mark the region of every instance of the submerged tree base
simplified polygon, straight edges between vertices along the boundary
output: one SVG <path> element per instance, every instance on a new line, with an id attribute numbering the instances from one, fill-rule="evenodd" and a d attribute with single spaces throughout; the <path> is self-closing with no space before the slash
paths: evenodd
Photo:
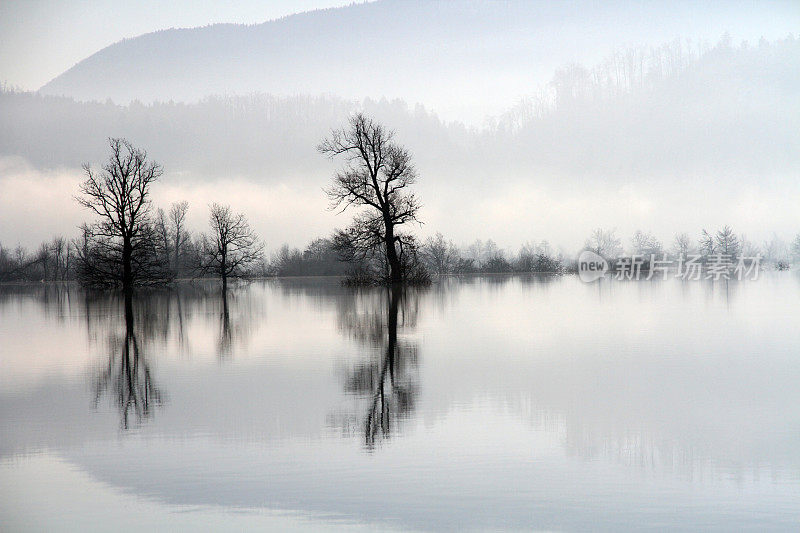
<path id="1" fill-rule="evenodd" d="M 342 279 L 342 285 L 354 287 L 359 286 L 426 286 L 432 284 L 432 278 L 424 268 L 418 268 L 409 273 L 399 282 L 393 282 L 388 275 L 377 275 L 372 271 L 361 269 L 350 272 L 347 276 Z"/>

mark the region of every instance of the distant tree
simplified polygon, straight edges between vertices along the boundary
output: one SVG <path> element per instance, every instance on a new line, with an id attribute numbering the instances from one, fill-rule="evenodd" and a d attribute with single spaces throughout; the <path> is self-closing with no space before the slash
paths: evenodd
<path id="1" fill-rule="evenodd" d="M 50 245 L 53 256 L 54 273 L 53 278 L 54 280 L 63 281 L 67 279 L 69 275 L 70 269 L 71 250 L 68 241 L 62 236 L 54 237 Z"/>
<path id="2" fill-rule="evenodd" d="M 433 273 L 439 276 L 443 276 L 453 272 L 458 260 L 459 256 L 458 250 L 452 242 L 446 241 L 442 234 L 437 232 L 435 236 L 428 238 L 422 248 L 423 258 L 429 270 Z"/>
<path id="3" fill-rule="evenodd" d="M 607 259 L 612 259 L 620 256 L 623 252 L 621 242 L 619 238 L 617 238 L 614 230 L 605 230 L 599 228 L 594 230 L 585 244 L 586 249 L 594 252 Z"/>
<path id="4" fill-rule="evenodd" d="M 755 244 L 751 241 L 746 238 L 746 236 L 742 235 L 740 241 L 740 254 L 744 257 L 755 257 L 761 253 L 760 248 Z"/>
<path id="5" fill-rule="evenodd" d="M 164 265 L 169 265 L 171 261 L 171 241 L 169 233 L 167 218 L 165 212 L 162 208 L 158 208 L 154 224 L 154 230 L 158 243 L 158 247 L 162 254 L 160 260 Z"/>
<path id="6" fill-rule="evenodd" d="M 185 248 L 190 241 L 190 235 L 186 228 L 186 216 L 189 205 L 186 201 L 172 202 L 169 213 L 170 237 L 173 254 L 172 264 L 174 269 L 178 272 L 181 267 L 182 260 L 186 252 Z"/>
<path id="7" fill-rule="evenodd" d="M 50 245 L 47 243 L 41 243 L 37 253 L 35 261 L 40 265 L 41 271 L 41 280 L 46 281 L 50 280 L 49 274 L 52 274 L 51 265 L 52 257 Z"/>
<path id="8" fill-rule="evenodd" d="M 789 250 L 786 242 L 777 235 L 774 233 L 769 241 L 765 241 L 763 246 L 764 260 L 769 263 L 777 263 L 782 261 L 784 262 L 788 261 Z"/>
<path id="9" fill-rule="evenodd" d="M 710 256 L 714 254 L 716 250 L 716 245 L 714 237 L 706 230 L 703 228 L 699 242 L 699 250 L 702 256 L 706 257 Z"/>
<path id="10" fill-rule="evenodd" d="M 148 161 L 146 152 L 135 148 L 125 139 L 112 138 L 108 140 L 112 152 L 108 161 L 99 172 L 94 172 L 88 163 L 83 166 L 87 179 L 80 186 L 81 196 L 76 198 L 79 203 L 99 216 L 100 220 L 83 228 L 84 243 L 78 256 L 81 266 L 81 281 L 92 284 L 120 284 L 127 292 L 136 284 L 164 279 L 167 274 L 158 260 L 156 237 L 150 217 L 150 187 L 162 174 L 162 167 L 154 162 Z"/>
<path id="11" fill-rule="evenodd" d="M 730 227 L 726 225 L 722 229 L 717 232 L 715 239 L 715 252 L 719 254 L 726 255 L 732 257 L 738 257 L 740 254 L 740 243 L 738 238 Z"/>
<path id="12" fill-rule="evenodd" d="M 485 262 L 486 258 L 486 247 L 481 239 L 477 239 L 467 247 L 466 252 L 469 260 L 471 260 L 475 268 L 479 268 Z"/>
<path id="13" fill-rule="evenodd" d="M 499 251 L 488 258 L 485 263 L 481 267 L 481 271 L 488 273 L 504 273 L 514 271 L 511 263 L 507 260 L 502 252 Z"/>
<path id="14" fill-rule="evenodd" d="M 681 256 L 685 258 L 692 252 L 693 248 L 692 242 L 690 236 L 686 233 L 681 233 L 676 235 L 673 242 L 672 250 L 675 255 L 680 257 Z"/>
<path id="15" fill-rule="evenodd" d="M 229 206 L 224 206 L 214 203 L 210 207 L 210 235 L 204 235 L 201 255 L 202 259 L 202 270 L 212 272 L 222 280 L 223 290 L 227 289 L 227 279 L 243 277 L 249 274 L 249 269 L 259 263 L 263 256 L 263 245 L 251 229 L 247 220 L 243 214 L 233 214 Z"/>
<path id="16" fill-rule="evenodd" d="M 659 255 L 663 253 L 663 248 L 661 242 L 651 233 L 638 230 L 634 233 L 632 240 L 632 245 L 633 253 L 642 256 Z"/>
<path id="17" fill-rule="evenodd" d="M 394 133 L 386 130 L 382 125 L 360 113 L 350 118 L 348 128 L 335 131 L 317 147 L 320 152 L 331 157 L 344 156 L 346 166 L 335 174 L 332 185 L 326 192 L 334 208 L 346 209 L 351 206 L 366 208 L 356 215 L 350 227 L 337 233 L 335 239 L 339 248 L 355 258 L 366 258 L 377 255 L 386 266 L 386 281 L 394 284 L 411 280 L 418 265 L 414 237 L 401 231 L 401 226 L 418 220 L 419 202 L 410 188 L 416 181 L 417 175 L 408 151 L 393 141 Z"/>
<path id="18" fill-rule="evenodd" d="M 560 257 L 553 256 L 550 245 L 547 241 L 542 241 L 538 244 L 526 243 L 522 246 L 518 255 L 512 266 L 515 271 L 522 272 L 553 273 L 558 273 L 563 271 L 564 266 Z"/>
<path id="19" fill-rule="evenodd" d="M 800 233 L 795 238 L 792 243 L 791 249 L 792 257 L 792 261 L 796 263 L 800 262 Z"/>

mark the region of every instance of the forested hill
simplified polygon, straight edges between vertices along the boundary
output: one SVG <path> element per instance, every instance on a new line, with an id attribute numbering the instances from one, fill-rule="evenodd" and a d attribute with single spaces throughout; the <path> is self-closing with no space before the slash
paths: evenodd
<path id="1" fill-rule="evenodd" d="M 78 167 L 82 162 L 103 160 L 106 136 L 123 136 L 146 149 L 172 173 L 184 173 L 198 180 L 235 175 L 268 183 L 286 180 L 317 180 L 320 172 L 329 172 L 328 162 L 316 153 L 316 144 L 354 110 L 363 109 L 397 130 L 398 140 L 412 150 L 421 172 L 430 180 L 446 183 L 521 178 L 546 183 L 548 179 L 584 179 L 595 175 L 611 181 L 683 176 L 725 178 L 796 179 L 797 156 L 800 152 L 800 78 L 800 40 L 790 39 L 739 47 L 723 42 L 699 55 L 674 43 L 655 48 L 622 50 L 589 68 L 572 65 L 558 70 L 550 83 L 540 87 L 489 125 L 477 129 L 443 121 L 422 107 L 389 100 L 352 101 L 336 97 L 255 95 L 206 98 L 197 104 L 167 103 L 118 105 L 111 103 L 84 103 L 67 98 L 3 91 L 0 96 L 0 156 L 20 156 L 37 167 Z"/>
<path id="2" fill-rule="evenodd" d="M 678 38 L 715 42 L 728 30 L 736 39 L 781 38 L 800 27 L 800 14 L 789 3 L 773 2 L 769 11 L 755 2 L 730 0 L 717 2 L 630 0 L 552 2 L 548 0 L 384 0 L 304 13 L 255 25 L 218 24 L 200 28 L 164 30 L 121 41 L 93 54 L 41 88 L 42 94 L 71 96 L 78 100 L 151 101 L 195 101 L 212 94 L 242 95 L 254 92 L 281 95 L 304 94 L 332 94 L 348 98 L 402 98 L 412 103 L 420 102 L 449 118 L 481 119 L 487 111 L 497 113 L 533 85 L 546 81 L 557 66 L 570 62 L 593 64 L 616 48 L 640 44 L 653 45 Z"/>

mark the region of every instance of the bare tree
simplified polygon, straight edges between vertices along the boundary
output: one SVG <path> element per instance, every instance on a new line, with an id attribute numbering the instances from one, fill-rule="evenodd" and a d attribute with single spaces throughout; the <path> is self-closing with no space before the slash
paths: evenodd
<path id="1" fill-rule="evenodd" d="M 158 241 L 158 246 L 162 253 L 161 261 L 165 264 L 169 264 L 171 257 L 171 240 L 169 232 L 167 218 L 165 212 L 162 208 L 159 208 L 156 215 L 154 225 L 155 234 Z"/>
<path id="2" fill-rule="evenodd" d="M 618 257 L 622 254 L 622 247 L 620 239 L 617 238 L 614 230 L 605 230 L 598 228 L 592 232 L 590 237 L 585 244 L 585 248 L 594 252 L 607 259 L 612 259 Z"/>
<path id="3" fill-rule="evenodd" d="M 632 249 L 634 254 L 643 256 L 658 255 L 662 253 L 663 249 L 659 240 L 651 233 L 637 230 L 632 237 Z"/>
<path id="4" fill-rule="evenodd" d="M 260 262 L 263 256 L 263 245 L 252 230 L 243 214 L 233 214 L 229 206 L 224 206 L 214 203 L 210 207 L 210 218 L 211 234 L 203 236 L 202 255 L 202 266 L 203 270 L 212 272 L 221 278 L 223 286 L 223 291 L 227 289 L 227 282 L 228 278 L 242 277 L 248 274 L 248 269 Z"/>
<path id="5" fill-rule="evenodd" d="M 185 200 L 180 202 L 175 202 L 171 205 L 169 213 L 169 218 L 171 237 L 171 243 L 173 254 L 173 269 L 177 271 L 180 267 L 181 263 L 181 259 L 184 252 L 184 248 L 189 241 L 190 236 L 186 228 L 186 224 L 185 220 L 189 205 Z"/>
<path id="6" fill-rule="evenodd" d="M 54 237 L 50 245 L 52 251 L 54 271 L 53 279 L 63 281 L 67 278 L 69 271 L 71 253 L 69 243 L 64 237 L 58 236 L 59 237 Z"/>
<path id="7" fill-rule="evenodd" d="M 701 253 L 705 258 L 714 254 L 716 250 L 716 245 L 713 237 L 707 230 L 703 229 L 701 235 L 699 243 L 699 249 Z"/>
<path id="8" fill-rule="evenodd" d="M 37 253 L 36 260 L 41 266 L 42 272 L 42 276 L 41 280 L 45 281 L 49 281 L 49 275 L 50 271 L 49 267 L 52 259 L 52 251 L 50 245 L 47 243 L 42 243 L 39 248 Z"/>
<path id="9" fill-rule="evenodd" d="M 416 262 L 416 247 L 413 236 L 401 233 L 399 226 L 412 222 L 418 222 L 417 215 L 420 206 L 416 196 L 408 189 L 415 183 L 417 175 L 408 151 L 393 141 L 394 133 L 386 130 L 382 125 L 360 113 L 350 118 L 348 128 L 335 131 L 317 147 L 320 152 L 331 157 L 344 156 L 346 166 L 334 176 L 332 186 L 326 190 L 334 209 L 339 208 L 343 211 L 351 206 L 367 208 L 356 215 L 350 227 L 337 233 L 336 240 L 341 247 L 348 248 L 355 257 L 366 258 L 380 250 L 387 267 L 387 278 L 390 283 L 399 283 L 408 280 L 412 274 L 407 266 Z"/>
<path id="10" fill-rule="evenodd" d="M 83 166 L 87 179 L 80 186 L 81 196 L 76 198 L 79 203 L 100 217 L 99 222 L 84 226 L 85 254 L 79 254 L 84 281 L 91 283 L 120 283 L 126 291 L 136 283 L 158 279 L 161 275 L 155 251 L 154 234 L 150 218 L 150 187 L 162 174 L 162 167 L 154 162 L 148 161 L 146 152 L 135 148 L 125 139 L 113 138 L 109 140 L 111 156 L 100 172 L 94 172 L 88 163 Z"/>
<path id="11" fill-rule="evenodd" d="M 673 251 L 676 256 L 686 258 L 691 253 L 692 249 L 692 242 L 690 236 L 686 233 L 682 233 L 675 236 L 673 243 Z"/>
<path id="12" fill-rule="evenodd" d="M 796 263 L 800 262 L 800 234 L 798 234 L 793 241 L 791 246 L 792 262 Z"/>
<path id="13" fill-rule="evenodd" d="M 423 247 L 423 255 L 424 259 L 431 271 L 437 275 L 442 276 L 452 273 L 454 270 L 459 257 L 458 250 L 452 242 L 446 241 L 442 234 L 437 232 L 435 236 L 427 239 Z"/>
<path id="14" fill-rule="evenodd" d="M 716 252 L 733 258 L 738 256 L 740 252 L 740 242 L 738 238 L 730 227 L 726 225 L 724 228 L 718 231 L 715 238 L 716 244 Z"/>

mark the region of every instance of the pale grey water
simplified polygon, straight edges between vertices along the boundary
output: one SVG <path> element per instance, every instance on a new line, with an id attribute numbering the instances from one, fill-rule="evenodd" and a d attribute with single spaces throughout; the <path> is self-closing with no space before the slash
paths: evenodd
<path id="1" fill-rule="evenodd" d="M 0 529 L 5 531 L 262 529 L 577 530 L 800 530 L 800 276 L 777 271 L 746 282 L 581 282 L 576 278 L 487 277 L 445 281 L 428 289 L 390 295 L 383 289 L 351 290 L 325 279 L 261 281 L 230 291 L 226 306 L 214 285 L 186 285 L 170 290 L 135 294 L 127 327 L 123 298 L 56 286 L 0 286 Z"/>

